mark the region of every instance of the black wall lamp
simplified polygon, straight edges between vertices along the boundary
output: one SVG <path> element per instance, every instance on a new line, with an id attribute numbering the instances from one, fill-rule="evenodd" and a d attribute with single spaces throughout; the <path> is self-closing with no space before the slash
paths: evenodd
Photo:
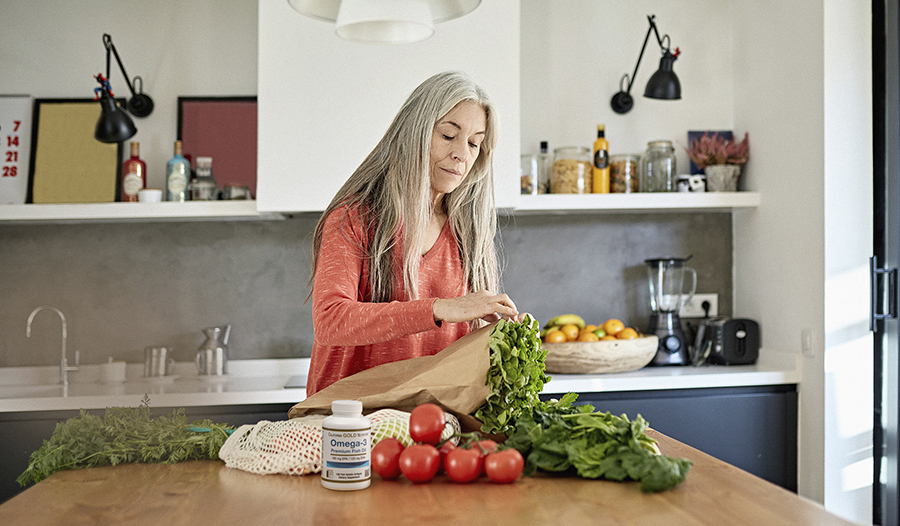
<path id="1" fill-rule="evenodd" d="M 106 143 L 116 143 L 124 141 L 133 136 L 137 131 L 132 120 L 124 109 L 114 99 L 109 82 L 111 53 L 114 55 L 132 95 L 127 104 L 128 109 L 135 117 L 146 117 L 152 112 L 154 104 L 151 98 L 142 92 L 142 78 L 138 76 L 134 78 L 134 84 L 130 80 L 109 34 L 103 34 L 103 41 L 107 51 L 106 56 L 106 78 L 99 74 L 95 77 L 101 85 L 94 90 L 101 104 L 101 115 L 95 129 L 95 140 Z M 140 80 L 139 91 L 135 92 L 134 85 L 137 85 Z"/>
<path id="2" fill-rule="evenodd" d="M 673 70 L 673 64 L 681 52 L 677 47 L 673 55 L 670 49 L 670 40 L 668 35 L 660 36 L 655 23 L 655 15 L 648 15 L 648 19 L 650 26 L 647 33 L 636 65 L 633 73 L 630 78 L 627 73 L 622 78 L 620 82 L 620 91 L 614 95 L 611 101 L 612 109 L 617 113 L 622 114 L 626 113 L 632 109 L 634 102 L 630 92 L 633 83 L 644 52 L 651 33 L 654 33 L 663 54 L 660 60 L 659 69 L 650 77 L 643 95 L 649 98 L 667 100 L 677 100 L 681 98 L 681 89 L 679 80 Z M 623 86 L 627 79 L 627 88 Z"/>

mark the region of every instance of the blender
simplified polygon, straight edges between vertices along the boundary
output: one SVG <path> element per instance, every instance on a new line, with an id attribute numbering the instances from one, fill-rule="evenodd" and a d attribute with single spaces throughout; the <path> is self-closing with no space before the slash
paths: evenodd
<path id="1" fill-rule="evenodd" d="M 694 269 L 685 265 L 689 258 L 663 258 L 647 259 L 650 299 L 652 312 L 647 333 L 658 335 L 659 345 L 656 354 L 649 365 L 690 365 L 689 342 L 682 329 L 679 314 L 680 308 L 691 300 L 696 288 L 697 275 Z M 685 272 L 691 274 L 692 278 L 689 292 L 684 292 L 684 280 Z"/>

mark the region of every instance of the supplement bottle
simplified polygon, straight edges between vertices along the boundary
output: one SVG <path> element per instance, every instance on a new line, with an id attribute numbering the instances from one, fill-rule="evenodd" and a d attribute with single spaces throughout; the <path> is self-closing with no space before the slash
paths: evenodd
<path id="1" fill-rule="evenodd" d="M 321 480 L 324 487 L 331 490 L 347 491 L 363 489 L 370 485 L 371 475 L 371 421 L 362 415 L 362 402 L 353 400 L 334 400 L 332 404 L 332 415 L 323 419 L 322 448 L 322 465 Z"/>

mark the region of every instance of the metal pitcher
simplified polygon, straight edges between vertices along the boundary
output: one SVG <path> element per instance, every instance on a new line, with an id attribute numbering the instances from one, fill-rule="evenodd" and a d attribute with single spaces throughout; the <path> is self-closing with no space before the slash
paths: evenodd
<path id="1" fill-rule="evenodd" d="M 196 363 L 199 375 L 210 375 L 221 376 L 227 374 L 227 344 L 230 336 L 231 324 L 221 327 L 212 327 L 203 329 L 206 339 L 200 347 L 196 357 Z"/>

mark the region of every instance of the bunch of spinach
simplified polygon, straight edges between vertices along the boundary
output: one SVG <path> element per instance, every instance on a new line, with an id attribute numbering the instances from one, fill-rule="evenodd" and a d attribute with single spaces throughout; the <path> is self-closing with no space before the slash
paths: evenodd
<path id="1" fill-rule="evenodd" d="M 220 448 L 233 430 L 231 426 L 215 423 L 207 419 L 188 423 L 183 409 L 174 410 L 171 415 L 152 418 L 148 400 L 146 396 L 138 408 L 111 407 L 106 409 L 102 417 L 81 410 L 80 415 L 58 424 L 50 438 L 36 451 L 31 454 L 28 467 L 16 480 L 21 486 L 39 482 L 60 470 L 127 463 L 153 463 L 168 464 L 190 459 L 217 459 Z"/>
<path id="2" fill-rule="evenodd" d="M 489 337 L 490 359 L 486 382 L 491 387 L 491 391 L 484 404 L 477 409 L 474 415 L 482 423 L 481 430 L 486 433 L 500 433 L 509 434 L 513 429 L 513 424 L 524 414 L 529 413 L 532 407 L 540 401 L 538 396 L 543 389 L 543 384 L 551 379 L 545 375 L 544 361 L 547 353 L 541 346 L 540 324 L 527 314 L 524 320 L 518 321 L 499 320 L 493 329 Z"/>
<path id="3" fill-rule="evenodd" d="M 662 491 L 672 488 L 684 480 L 692 464 L 689 460 L 659 455 L 654 440 L 645 435 L 647 423 L 639 414 L 633 422 L 624 415 L 618 417 L 606 412 L 598 412 L 590 405 L 572 406 L 578 394 L 569 393 L 558 400 L 537 403 L 530 412 L 522 415 L 515 424 L 515 431 L 505 443 L 521 452 L 526 459 L 525 474 L 532 475 L 538 470 L 553 472 L 573 471 L 585 478 L 601 478 L 618 481 L 629 480 L 640 481 L 642 490 L 646 492 Z"/>

